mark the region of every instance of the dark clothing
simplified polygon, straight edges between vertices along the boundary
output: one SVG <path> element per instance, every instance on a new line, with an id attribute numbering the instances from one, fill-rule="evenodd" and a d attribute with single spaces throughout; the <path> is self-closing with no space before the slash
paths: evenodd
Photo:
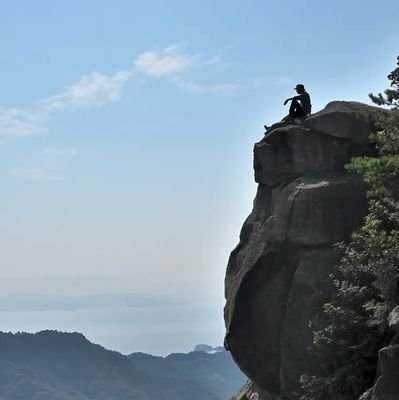
<path id="1" fill-rule="evenodd" d="M 293 98 L 293 103 L 294 101 L 295 100 L 300 101 L 300 105 L 303 113 L 305 114 L 301 116 L 306 116 L 311 113 L 311 102 L 309 94 L 305 91 Z"/>
<path id="2" fill-rule="evenodd" d="M 300 103 L 294 98 L 291 102 L 290 108 L 289 111 L 289 116 L 294 118 L 297 117 L 305 117 L 306 115 Z"/>
<path id="3" fill-rule="evenodd" d="M 270 127 L 266 125 L 264 125 L 266 131 L 265 135 L 270 131 L 281 127 L 294 122 L 293 119 L 298 118 L 303 118 L 307 116 L 311 113 L 311 101 L 310 96 L 305 90 L 303 84 L 298 84 L 295 89 L 297 91 L 298 95 L 285 100 L 284 105 L 291 101 L 289 113 L 281 122 L 274 124 Z"/>

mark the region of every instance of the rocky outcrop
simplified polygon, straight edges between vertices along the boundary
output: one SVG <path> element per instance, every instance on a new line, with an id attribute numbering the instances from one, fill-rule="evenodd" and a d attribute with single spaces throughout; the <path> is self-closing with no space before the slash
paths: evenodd
<path id="1" fill-rule="evenodd" d="M 252 212 L 243 225 L 238 246 L 231 253 L 226 273 L 225 286 L 226 303 L 225 310 L 226 333 L 225 344 L 242 370 L 260 390 L 273 396 L 295 399 L 299 398 L 299 381 L 301 374 L 313 372 L 319 367 L 308 351 L 312 343 L 312 335 L 308 322 L 320 311 L 321 305 L 329 299 L 332 288 L 330 276 L 333 267 L 339 261 L 340 253 L 334 243 L 349 239 L 350 235 L 360 224 L 367 210 L 365 187 L 359 176 L 348 173 L 344 167 L 354 155 L 366 154 L 374 150 L 368 140 L 378 108 L 352 102 L 332 102 L 322 111 L 303 120 L 275 124 L 264 139 L 255 145 L 254 154 L 255 181 L 259 184 Z"/>
<path id="2" fill-rule="evenodd" d="M 377 368 L 379 375 L 376 380 L 374 387 L 363 395 L 360 400 L 397 400 L 399 397 L 399 305 L 392 310 L 389 316 L 389 326 L 395 333 L 390 345 L 383 348 L 379 351 L 378 357 L 379 359 Z"/>
<path id="3" fill-rule="evenodd" d="M 250 381 L 248 381 L 235 396 L 233 396 L 231 400 L 261 400 L 259 399 L 266 400 L 278 400 L 277 398 L 272 396 L 271 394 L 264 390 L 263 390 L 257 386 L 254 382 Z"/>

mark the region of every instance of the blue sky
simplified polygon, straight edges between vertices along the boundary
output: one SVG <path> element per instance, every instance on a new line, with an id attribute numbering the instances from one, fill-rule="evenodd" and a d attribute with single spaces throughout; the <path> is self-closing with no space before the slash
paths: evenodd
<path id="1" fill-rule="evenodd" d="M 263 135 L 263 124 L 276 122 L 285 115 L 284 99 L 291 96 L 296 83 L 304 83 L 311 95 L 315 112 L 332 100 L 352 100 L 368 102 L 367 93 L 386 89 L 388 82 L 386 76 L 394 67 L 399 50 L 398 11 L 396 2 L 389 0 L 381 5 L 374 1 L 180 1 L 21 1 L 1 1 L 3 20 L 0 26 L 0 180 L 2 187 L 0 246 L 3 292 L 13 294 L 79 295 L 100 293 L 158 295 L 186 302 L 201 303 L 202 314 L 209 312 L 209 330 L 189 329 L 183 350 L 199 342 L 222 342 L 223 276 L 229 253 L 236 244 L 243 220 L 249 214 L 256 188 L 252 173 L 252 147 Z M 90 323 L 65 326 L 61 311 L 49 321 L 35 313 L 23 325 L 17 317 L 3 319 L 2 330 L 52 328 L 77 329 L 112 348 L 121 348 L 115 335 L 97 336 Z M 123 351 L 142 350 L 160 352 L 179 350 L 178 344 L 162 340 L 162 346 L 150 346 L 143 321 L 142 333 L 136 331 L 134 343 L 124 343 Z M 192 318 L 189 305 L 186 309 L 188 326 Z M 35 315 L 43 324 L 35 325 Z"/>

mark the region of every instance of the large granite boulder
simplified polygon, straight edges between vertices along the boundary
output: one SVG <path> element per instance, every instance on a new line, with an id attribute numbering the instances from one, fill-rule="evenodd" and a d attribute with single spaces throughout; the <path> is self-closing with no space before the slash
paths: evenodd
<path id="1" fill-rule="evenodd" d="M 325 109 L 306 118 L 304 125 L 316 132 L 358 144 L 367 144 L 370 132 L 373 128 L 374 122 L 377 114 L 383 111 L 377 107 L 366 106 L 362 103 L 355 102 L 333 101 L 328 104 Z"/>
<path id="2" fill-rule="evenodd" d="M 334 243 L 349 239 L 352 232 L 360 225 L 367 210 L 366 189 L 360 177 L 346 172 L 345 166 L 354 155 L 367 154 L 374 150 L 368 139 L 378 109 L 360 103 L 344 102 L 332 102 L 322 111 L 307 118 L 284 124 L 279 123 L 255 146 L 254 155 L 255 179 L 259 184 L 252 212 L 243 225 L 238 246 L 231 253 L 226 273 L 225 286 L 226 303 L 225 308 L 226 335 L 225 344 L 242 370 L 262 392 L 289 399 L 299 399 L 299 379 L 302 374 L 315 372 L 318 367 L 309 350 L 312 345 L 312 333 L 308 323 L 320 310 L 322 304 L 329 299 L 332 289 L 330 274 L 342 255 Z"/>
<path id="3" fill-rule="evenodd" d="M 288 124 L 270 132 L 269 136 L 255 145 L 254 158 L 255 182 L 271 187 L 279 185 L 290 181 L 305 174 L 315 174 L 319 175 L 323 173 L 344 172 L 344 165 L 355 151 L 356 146 L 352 143 L 321 134 L 299 125 Z"/>

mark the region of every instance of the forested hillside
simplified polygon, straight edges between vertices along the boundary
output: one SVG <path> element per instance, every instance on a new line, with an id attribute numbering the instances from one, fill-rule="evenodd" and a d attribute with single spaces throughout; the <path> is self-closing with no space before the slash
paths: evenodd
<path id="1" fill-rule="evenodd" d="M 193 352 L 189 354 L 175 354 L 166 358 L 150 356 L 145 354 L 126 356 L 91 343 L 80 333 L 64 333 L 53 331 L 43 331 L 35 334 L 21 333 L 0 333 L 0 400 L 103 400 L 107 399 L 128 400 L 147 400 L 152 399 L 177 400 L 182 399 L 201 400 L 205 398 L 211 400 L 226 399 L 238 389 L 245 379 L 226 352 L 211 354 L 200 352 Z"/>

